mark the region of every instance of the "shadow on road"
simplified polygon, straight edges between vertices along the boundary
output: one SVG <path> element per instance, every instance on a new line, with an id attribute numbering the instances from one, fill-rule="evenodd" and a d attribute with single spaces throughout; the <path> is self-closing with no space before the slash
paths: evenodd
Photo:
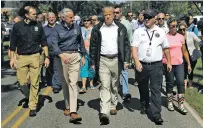
<path id="1" fill-rule="evenodd" d="M 129 84 L 134 85 L 135 81 L 135 79 L 133 78 L 129 78 L 128 81 Z"/>
<path id="2" fill-rule="evenodd" d="M 57 109 L 64 111 L 66 109 L 65 106 L 65 102 L 66 101 L 62 100 L 57 102 L 56 103 L 55 105 Z M 79 99 L 77 101 L 78 106 L 77 104 L 78 107 L 77 110 L 79 109 L 79 106 L 84 106 L 85 102 Z"/>
<path id="3" fill-rule="evenodd" d="M 20 88 L 17 86 L 18 82 L 13 83 L 15 84 L 2 85 L 1 86 L 1 92 L 7 92 L 17 90 Z"/>
<path id="4" fill-rule="evenodd" d="M 87 103 L 90 108 L 94 108 L 93 109 L 98 111 L 99 113 L 100 111 L 100 98 L 95 99 L 91 100 Z"/>
<path id="5" fill-rule="evenodd" d="M 51 97 L 47 95 L 39 95 L 38 103 L 37 108 L 37 112 L 39 112 L 44 105 L 45 100 L 47 99 L 49 104 L 50 103 L 53 101 Z"/>
<path id="6" fill-rule="evenodd" d="M 136 98 L 133 98 L 129 101 L 131 102 L 123 102 L 123 106 L 131 112 L 134 112 L 134 110 L 140 110 L 141 105 L 140 104 L 140 100 Z"/>

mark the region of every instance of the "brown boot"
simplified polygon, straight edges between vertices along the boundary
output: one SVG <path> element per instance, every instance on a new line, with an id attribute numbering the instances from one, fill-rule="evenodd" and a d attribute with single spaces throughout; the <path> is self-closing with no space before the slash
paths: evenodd
<path id="1" fill-rule="evenodd" d="M 71 114 L 70 112 L 70 117 L 69 122 L 71 123 L 75 123 L 79 121 L 82 121 L 82 119 L 76 112 L 72 112 Z"/>
<path id="2" fill-rule="evenodd" d="M 185 109 L 183 104 L 184 102 L 184 94 L 178 94 L 178 102 L 179 106 L 178 109 L 181 114 L 186 115 L 187 114 L 187 110 Z"/>
<path id="3" fill-rule="evenodd" d="M 65 109 L 64 111 L 64 115 L 67 116 L 71 115 L 70 114 L 70 109 Z"/>
<path id="4" fill-rule="evenodd" d="M 110 109 L 110 114 L 112 115 L 116 115 L 117 114 L 117 110 L 115 109 Z"/>

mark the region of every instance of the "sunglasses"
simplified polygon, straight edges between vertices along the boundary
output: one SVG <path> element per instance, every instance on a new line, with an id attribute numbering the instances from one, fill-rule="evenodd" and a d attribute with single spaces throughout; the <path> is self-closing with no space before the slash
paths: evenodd
<path id="1" fill-rule="evenodd" d="M 158 18 L 158 20 L 164 20 L 164 18 Z"/>
<path id="2" fill-rule="evenodd" d="M 91 20 L 89 20 L 84 20 L 84 22 L 87 22 Z"/>
<path id="3" fill-rule="evenodd" d="M 128 15 L 128 17 L 132 17 L 134 15 Z"/>
<path id="4" fill-rule="evenodd" d="M 187 29 L 184 28 L 182 29 L 178 29 L 181 31 L 185 31 Z"/>
<path id="5" fill-rule="evenodd" d="M 114 12 L 114 14 L 119 14 L 121 12 Z"/>

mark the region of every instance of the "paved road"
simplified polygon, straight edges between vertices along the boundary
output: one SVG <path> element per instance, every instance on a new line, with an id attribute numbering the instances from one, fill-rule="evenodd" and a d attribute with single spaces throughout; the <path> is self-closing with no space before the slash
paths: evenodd
<path id="1" fill-rule="evenodd" d="M 2 121 L 6 128 L 14 127 L 29 128 L 83 128 L 95 128 L 99 127 L 116 128 L 135 128 L 133 127 L 142 128 L 154 128 L 158 127 L 171 128 L 202 128 L 189 112 L 186 116 L 180 114 L 176 111 L 170 113 L 166 108 L 166 99 L 164 95 L 162 95 L 162 116 L 164 120 L 164 124 L 161 126 L 157 126 L 152 122 L 148 119 L 146 115 L 141 115 L 139 111 L 140 104 L 139 101 L 139 92 L 136 86 L 132 85 L 133 81 L 133 70 L 129 70 L 129 85 L 130 91 L 132 95 L 132 101 L 128 104 L 123 104 L 121 99 L 119 96 L 119 100 L 118 109 L 119 109 L 118 114 L 114 116 L 110 116 L 110 125 L 100 126 L 98 113 L 99 109 L 99 91 L 97 86 L 95 90 L 90 90 L 90 88 L 86 94 L 80 94 L 78 98 L 79 108 L 78 113 L 83 117 L 83 121 L 79 124 L 69 124 L 69 117 L 65 117 L 63 114 L 64 105 L 62 91 L 58 94 L 53 94 L 50 88 L 46 88 L 42 89 L 41 94 L 41 100 L 44 104 L 38 113 L 36 117 L 32 118 L 28 117 L 28 109 L 20 107 L 18 107 L 19 102 L 23 97 L 15 83 L 16 83 L 15 71 L 7 69 L 1 69 L 2 74 L 1 83 L 2 92 L 1 97 L 1 115 Z"/>

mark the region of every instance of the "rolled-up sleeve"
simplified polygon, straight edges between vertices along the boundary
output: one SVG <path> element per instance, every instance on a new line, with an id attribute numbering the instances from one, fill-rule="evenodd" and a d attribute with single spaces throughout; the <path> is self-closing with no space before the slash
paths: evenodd
<path id="1" fill-rule="evenodd" d="M 17 41 L 17 30 L 15 24 L 11 33 L 10 46 L 10 50 L 12 51 L 16 51 L 17 43 L 18 39 Z"/>
<path id="2" fill-rule="evenodd" d="M 138 47 L 139 47 L 140 42 L 139 35 L 139 29 L 136 29 L 133 34 L 133 39 L 131 45 L 131 46 Z"/>
<path id="3" fill-rule="evenodd" d="M 62 53 L 62 52 L 59 47 L 58 45 L 59 39 L 59 37 L 57 29 L 54 29 L 54 30 L 51 36 L 52 36 L 51 40 L 53 49 L 55 54 L 58 55 Z"/>

